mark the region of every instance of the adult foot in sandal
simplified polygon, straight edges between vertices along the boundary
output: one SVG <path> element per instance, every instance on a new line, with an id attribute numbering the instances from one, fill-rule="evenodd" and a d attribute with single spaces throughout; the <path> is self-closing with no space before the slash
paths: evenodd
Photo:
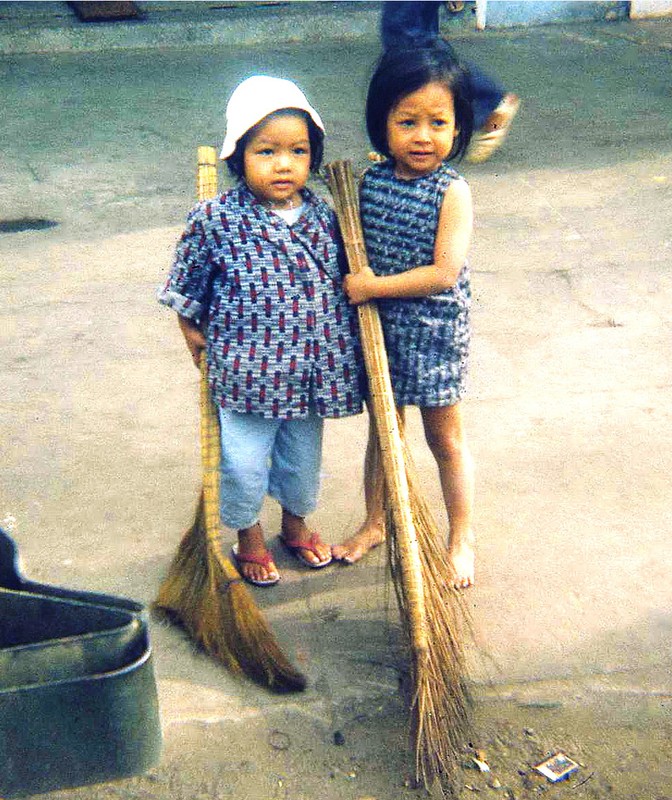
<path id="1" fill-rule="evenodd" d="M 339 544 L 332 547 L 333 558 L 348 564 L 353 564 L 358 561 L 367 553 L 385 541 L 384 525 L 378 524 L 365 522 L 362 526 L 355 534 Z"/>
<path id="2" fill-rule="evenodd" d="M 238 569 L 243 579 L 254 585 L 261 586 L 268 586 L 276 584 L 280 579 L 278 571 L 265 545 L 262 528 L 259 522 L 252 526 L 238 531 L 238 544 L 231 550 Z"/>
<path id="3" fill-rule="evenodd" d="M 482 127 L 474 135 L 467 151 L 466 158 L 469 163 L 483 163 L 501 146 L 519 109 L 520 99 L 516 94 L 507 93 L 494 111 L 489 116 Z"/>
<path id="4" fill-rule="evenodd" d="M 305 522 L 305 518 L 294 515 L 283 508 L 282 521 L 282 528 L 280 539 L 283 545 L 300 561 L 311 568 L 322 568 L 332 562 L 331 546 L 322 542 L 318 534 L 309 530 Z"/>

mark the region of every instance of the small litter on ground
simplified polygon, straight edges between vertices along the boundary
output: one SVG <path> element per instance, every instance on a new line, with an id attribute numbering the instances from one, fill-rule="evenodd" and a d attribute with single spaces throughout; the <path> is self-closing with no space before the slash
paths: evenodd
<path id="1" fill-rule="evenodd" d="M 550 781 L 554 783 L 564 780 L 579 769 L 579 765 L 563 752 L 559 752 L 534 767 L 535 770 L 546 777 Z"/>

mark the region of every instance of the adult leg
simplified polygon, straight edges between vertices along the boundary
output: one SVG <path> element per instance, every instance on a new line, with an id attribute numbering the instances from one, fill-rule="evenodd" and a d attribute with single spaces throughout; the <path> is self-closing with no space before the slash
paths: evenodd
<path id="1" fill-rule="evenodd" d="M 485 125 L 487 120 L 503 100 L 507 93 L 506 88 L 497 80 L 483 71 L 475 63 L 467 61 L 465 64 L 469 71 L 473 100 L 472 100 L 474 116 L 474 130 L 478 131 Z"/>
<path id="2" fill-rule="evenodd" d="M 334 558 L 348 564 L 352 564 L 359 560 L 370 550 L 382 543 L 385 539 L 384 478 L 379 449 L 377 432 L 373 416 L 369 410 L 369 429 L 364 468 L 364 484 L 366 511 L 366 519 L 355 534 L 332 548 Z M 403 409 L 399 409 L 400 423 L 404 421 Z"/>
<path id="3" fill-rule="evenodd" d="M 474 133 L 465 158 L 471 163 L 481 163 L 487 160 L 502 144 L 519 109 L 521 99 L 515 94 L 509 91 L 497 80 L 484 72 L 475 64 L 467 62 L 471 80 L 473 110 L 474 114 Z"/>
<path id="4" fill-rule="evenodd" d="M 448 549 L 455 572 L 454 580 L 456 588 L 466 588 L 474 584 L 475 539 L 472 527 L 472 519 L 474 488 L 474 472 L 473 461 L 466 442 L 460 403 L 451 406 L 421 409 L 426 440 L 438 466 L 441 486 L 449 522 Z"/>
<path id="5" fill-rule="evenodd" d="M 472 163 L 481 163 L 487 160 L 503 143 L 520 105 L 520 99 L 516 94 L 507 91 L 501 83 L 474 64 L 467 62 L 471 76 L 474 116 L 474 135 L 467 153 L 467 160 Z M 383 50 L 410 46 L 419 46 L 439 36 L 439 2 L 413 2 L 389 0 L 383 3 L 380 30 Z"/>
<path id="6" fill-rule="evenodd" d="M 270 558 L 265 545 L 263 530 L 259 522 L 259 516 L 268 485 L 268 467 L 269 457 L 280 421 L 266 419 L 252 415 L 219 409 L 221 440 L 220 481 L 220 517 L 222 524 L 238 531 L 238 566 L 242 575 L 250 581 L 274 581 L 278 576 L 277 568 Z M 244 559 L 259 559 L 249 562 Z"/>
<path id="7" fill-rule="evenodd" d="M 304 560 L 316 565 L 324 563 L 331 557 L 331 547 L 321 541 L 307 527 L 305 517 L 316 509 L 319 490 L 322 449 L 323 419 L 315 413 L 310 413 L 307 417 L 283 421 L 278 430 L 271 455 L 271 467 L 269 479 L 269 494 L 279 502 L 282 508 L 282 537 L 288 542 L 310 542 L 311 546 L 298 551 Z"/>
<path id="8" fill-rule="evenodd" d="M 410 44 L 416 45 L 420 42 L 438 36 L 439 26 L 439 2 L 409 2 L 405 0 L 388 0 L 383 3 L 381 18 L 381 38 L 384 50 L 399 47 L 404 47 Z"/>
<path id="9" fill-rule="evenodd" d="M 387 0 L 382 7 L 380 31 L 384 50 L 412 45 L 417 46 L 423 42 L 439 36 L 439 2 L 425 1 Z M 469 69 L 473 96 L 474 118 L 474 130 L 479 130 L 506 95 L 506 89 L 496 80 L 482 71 L 476 64 L 465 62 Z"/>

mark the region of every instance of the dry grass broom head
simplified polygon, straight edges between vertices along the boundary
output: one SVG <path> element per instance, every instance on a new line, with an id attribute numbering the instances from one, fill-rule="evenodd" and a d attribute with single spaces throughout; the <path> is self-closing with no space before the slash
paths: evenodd
<path id="1" fill-rule="evenodd" d="M 183 538 L 155 601 L 155 607 L 166 612 L 184 626 L 191 638 L 211 656 L 235 674 L 244 674 L 261 685 L 279 693 L 305 690 L 306 680 L 304 676 L 294 668 L 282 651 L 250 592 L 229 560 L 222 557 L 217 544 L 209 544 L 204 524 L 203 499 L 201 495 L 194 523 Z"/>
<path id="2" fill-rule="evenodd" d="M 472 736 L 472 704 L 466 676 L 465 651 L 464 642 L 470 639 L 469 613 L 461 593 L 453 587 L 453 570 L 445 545 L 437 535 L 429 511 L 422 500 L 413 508 L 423 565 L 426 618 L 429 646 L 420 664 L 414 660 L 411 667 L 415 693 L 411 705 L 411 734 L 416 758 L 416 773 L 428 788 L 434 785 L 434 792 L 440 796 L 441 786 L 450 794 L 455 793 L 457 782 L 457 767 L 462 758 L 465 746 Z M 394 539 L 391 535 L 388 540 L 391 570 L 398 569 L 398 557 L 394 550 Z M 405 598 L 399 582 L 395 580 L 402 621 L 406 619 L 404 611 Z"/>

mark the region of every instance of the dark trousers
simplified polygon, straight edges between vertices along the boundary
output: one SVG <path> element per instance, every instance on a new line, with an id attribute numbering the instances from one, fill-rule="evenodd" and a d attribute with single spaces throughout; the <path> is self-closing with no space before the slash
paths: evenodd
<path id="1" fill-rule="evenodd" d="M 381 37 L 384 50 L 411 43 L 417 45 L 432 38 L 438 37 L 439 29 L 439 15 L 440 3 L 432 0 L 419 1 L 387 0 L 383 5 L 381 20 Z M 506 93 L 506 89 L 496 80 L 482 71 L 474 63 L 464 62 L 471 76 L 474 118 L 474 129 L 477 130 L 483 126 L 487 118 L 500 103 Z"/>

